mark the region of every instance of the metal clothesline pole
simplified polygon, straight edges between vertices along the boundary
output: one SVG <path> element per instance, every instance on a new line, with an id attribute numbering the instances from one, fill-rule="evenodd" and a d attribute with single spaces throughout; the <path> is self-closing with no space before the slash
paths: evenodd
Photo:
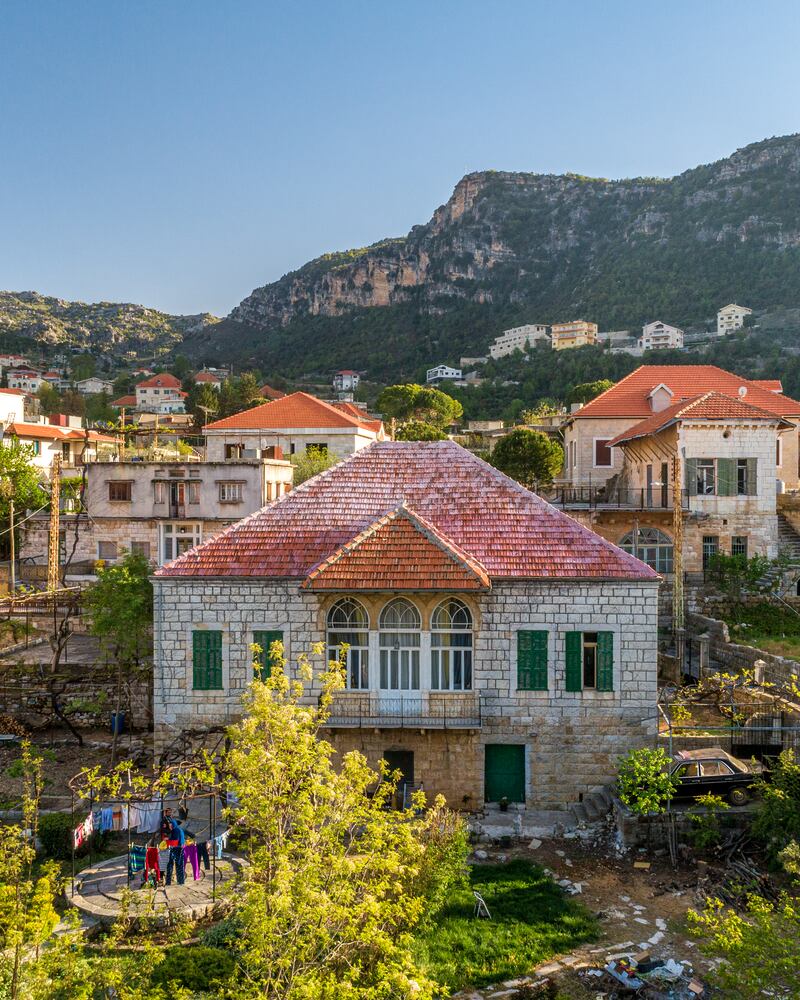
<path id="1" fill-rule="evenodd" d="M 71 896 L 74 897 L 75 881 L 75 862 L 76 858 L 75 851 L 75 797 L 74 792 L 71 788 L 71 838 L 72 842 L 71 859 Z"/>
<path id="2" fill-rule="evenodd" d="M 217 852 L 216 835 L 216 826 L 217 802 L 216 793 L 212 793 L 213 811 L 211 834 L 212 860 L 212 902 L 215 902 L 216 894 L 216 856 Z"/>

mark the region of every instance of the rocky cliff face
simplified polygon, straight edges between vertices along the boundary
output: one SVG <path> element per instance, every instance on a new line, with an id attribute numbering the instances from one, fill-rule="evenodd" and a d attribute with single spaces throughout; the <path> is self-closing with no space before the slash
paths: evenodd
<path id="1" fill-rule="evenodd" d="M 341 317 L 355 310 L 392 307 L 413 302 L 421 311 L 438 313 L 460 303 L 527 306 L 537 311 L 525 317 L 532 321 L 551 321 L 589 310 L 600 323 L 634 323 L 665 301 L 663 282 L 672 280 L 676 292 L 693 279 L 700 288 L 683 307 L 670 301 L 671 320 L 683 322 L 705 319 L 718 296 L 752 300 L 760 294 L 757 282 L 748 281 L 743 261 L 755 250 L 784 251 L 800 245 L 800 137 L 792 136 L 751 145 L 712 165 L 696 168 L 670 180 L 646 179 L 611 181 L 570 175 L 558 176 L 488 171 L 465 176 L 427 224 L 414 227 L 406 238 L 387 240 L 367 248 L 321 257 L 271 284 L 258 288 L 233 310 L 229 319 L 265 331 L 276 330 L 304 317 Z M 628 308 L 634 284 L 641 286 L 638 309 Z"/>

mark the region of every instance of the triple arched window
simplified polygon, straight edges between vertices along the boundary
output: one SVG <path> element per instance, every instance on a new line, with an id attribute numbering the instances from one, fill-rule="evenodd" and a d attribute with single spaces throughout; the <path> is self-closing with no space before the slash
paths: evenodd
<path id="1" fill-rule="evenodd" d="M 363 605 L 353 598 L 343 598 L 332 606 L 327 616 L 328 659 L 341 659 L 342 646 L 347 646 L 345 661 L 347 688 L 365 690 L 373 688 L 387 692 L 419 691 L 424 689 L 462 691 L 472 689 L 473 618 L 467 604 L 455 598 L 449 598 L 441 602 L 432 612 L 429 630 L 423 630 L 420 610 L 407 598 L 396 598 L 388 602 L 379 612 L 376 632 L 371 632 L 369 616 Z M 377 661 L 377 671 L 370 673 L 370 657 Z"/>

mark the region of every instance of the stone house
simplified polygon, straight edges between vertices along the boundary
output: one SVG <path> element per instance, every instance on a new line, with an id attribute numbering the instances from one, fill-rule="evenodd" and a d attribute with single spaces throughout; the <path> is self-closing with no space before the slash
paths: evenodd
<path id="1" fill-rule="evenodd" d="M 746 307 L 742 307 L 734 303 L 730 303 L 719 310 L 717 314 L 717 336 L 725 336 L 742 328 L 746 317 L 752 314 L 752 310 Z"/>
<path id="2" fill-rule="evenodd" d="M 32 464 L 41 472 L 43 479 L 50 476 L 54 458 L 60 455 L 62 462 L 62 474 L 74 476 L 85 463 L 95 461 L 100 453 L 112 455 L 117 446 L 117 437 L 70 425 L 66 417 L 64 424 L 42 422 L 34 423 L 16 420 L 6 428 L 4 439 L 16 438 L 23 444 L 30 446 L 33 452 Z M 79 424 L 80 418 L 73 418 Z"/>
<path id="3" fill-rule="evenodd" d="M 339 753 L 359 748 L 374 766 L 381 758 L 401 770 L 407 787 L 421 785 L 429 796 L 440 792 L 457 808 L 477 809 L 503 798 L 538 808 L 560 808 L 614 779 L 617 755 L 651 740 L 656 730 L 658 574 L 452 442 L 376 442 L 155 573 L 155 739 L 160 748 L 183 729 L 222 724 L 237 718 L 253 670 L 251 645 L 282 641 L 290 665 L 319 641 L 331 659 L 344 659 L 345 687 L 335 697 L 325 734 Z"/>
<path id="4" fill-rule="evenodd" d="M 654 321 L 643 326 L 641 336 L 638 341 L 638 346 L 643 350 L 670 349 L 682 348 L 684 344 L 684 333 L 682 329 L 666 324 L 661 321 Z"/>
<path id="5" fill-rule="evenodd" d="M 170 560 L 276 499 L 292 488 L 292 464 L 277 457 L 223 462 L 137 461 L 94 462 L 86 465 L 81 512 L 62 516 L 62 529 L 71 550 L 77 532 L 77 544 L 71 562 L 116 561 L 127 550 L 141 553 L 158 565 Z M 49 519 L 45 514 L 28 519 L 20 555 L 45 562 L 48 549 Z"/>
<path id="6" fill-rule="evenodd" d="M 280 448 L 284 454 L 290 455 L 314 448 L 341 459 L 372 443 L 385 438 L 382 421 L 371 418 L 348 402 L 329 403 L 303 392 L 295 392 L 210 423 L 203 428 L 206 446 L 206 456 L 209 461 L 220 461 L 239 456 L 257 457 L 269 448 Z"/>
<path id="7" fill-rule="evenodd" d="M 800 404 L 780 393 L 780 383 L 746 380 L 712 366 L 644 366 L 570 416 L 565 426 L 565 481 L 554 500 L 582 522 L 668 576 L 672 571 L 676 474 L 683 516 L 683 571 L 701 574 L 714 553 L 777 556 L 779 542 L 778 495 L 798 489 L 798 431 Z"/>

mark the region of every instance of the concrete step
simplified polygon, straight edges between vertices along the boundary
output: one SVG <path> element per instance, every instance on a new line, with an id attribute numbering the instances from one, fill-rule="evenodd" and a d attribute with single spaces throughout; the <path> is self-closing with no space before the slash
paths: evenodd
<path id="1" fill-rule="evenodd" d="M 583 803 L 578 802 L 570 805 L 570 812 L 574 819 L 575 825 L 585 824 L 590 822 L 588 813 Z"/>

